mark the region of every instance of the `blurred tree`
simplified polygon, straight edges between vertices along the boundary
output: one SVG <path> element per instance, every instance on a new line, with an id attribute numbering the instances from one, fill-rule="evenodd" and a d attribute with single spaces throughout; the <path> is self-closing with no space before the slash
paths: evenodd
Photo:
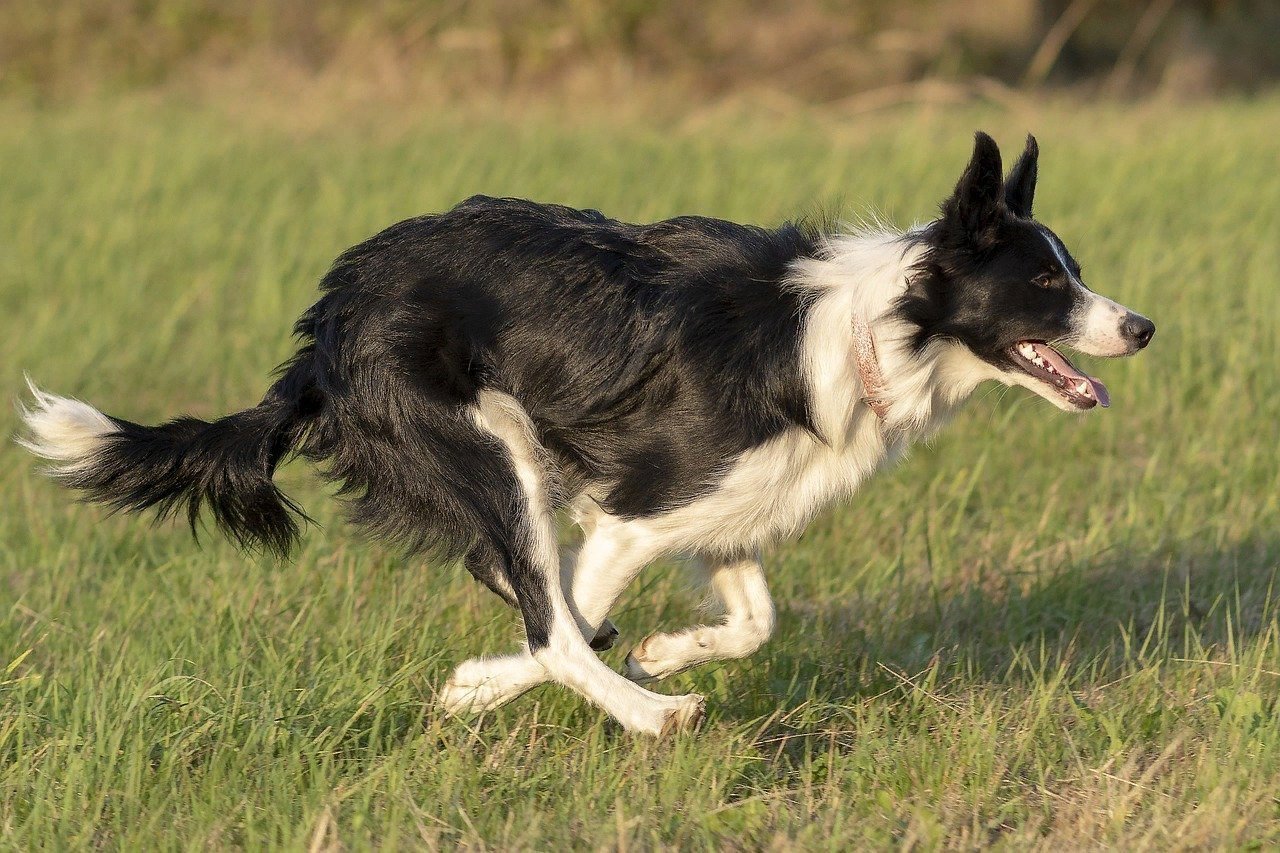
<path id="1" fill-rule="evenodd" d="M 614 93 L 648 81 L 676 87 L 694 100 L 768 88 L 805 101 L 828 101 L 871 90 L 923 81 L 998 81 L 1010 85 L 1086 85 L 1121 94 L 1166 90 L 1193 94 L 1258 87 L 1280 81 L 1280 0 L 816 0 L 388 0 L 162 0 L 1 0 L 0 91 L 59 95 L 108 88 L 150 86 L 255 64 L 303 75 L 334 73 L 435 89 L 453 97 L 476 91 L 560 91 Z"/>

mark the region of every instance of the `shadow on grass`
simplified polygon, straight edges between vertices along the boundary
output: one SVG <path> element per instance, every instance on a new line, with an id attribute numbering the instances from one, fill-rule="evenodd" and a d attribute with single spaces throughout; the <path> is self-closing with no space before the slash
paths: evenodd
<path id="1" fill-rule="evenodd" d="M 709 696 L 714 717 L 732 727 L 762 720 L 758 742 L 766 744 L 796 736 L 786 752 L 827 749 L 822 737 L 841 727 L 830 715 L 927 681 L 929 690 L 946 699 L 975 689 L 1028 687 L 1058 669 L 1067 670 L 1071 690 L 1085 690 L 1111 682 L 1131 668 L 1162 659 L 1209 655 L 1231 643 L 1242 649 L 1268 628 L 1276 615 L 1272 594 L 1280 557 L 1280 539 L 1256 538 L 1219 550 L 1178 547 L 1151 554 L 1115 551 L 1093 561 L 1038 575 L 992 574 L 980 583 L 930 584 L 925 577 L 889 583 L 839 601 L 778 601 L 780 624 L 774 641 L 748 660 L 707 667 L 658 688 L 667 694 L 693 689 Z M 296 709 L 283 727 L 316 752 L 359 764 L 421 734 L 435 714 L 415 690 L 402 691 L 368 705 L 355 696 L 317 696 L 313 707 Z M 451 722 L 444 736 L 484 753 L 527 713 L 532 696 L 478 722 Z M 572 711 L 575 726 L 591 726 L 600 716 L 585 705 Z M 626 638 L 606 659 L 617 665 L 629 646 Z M 444 669 L 423 678 L 444 678 Z"/>
<path id="2" fill-rule="evenodd" d="M 890 731 L 888 743 L 904 737 L 932 739 L 935 725 L 959 738 L 972 714 L 1019 713 L 1038 702 L 1042 687 L 1060 677 L 1058 705 L 1077 703 L 1087 717 L 1093 700 L 1116 703 L 1148 716 L 1145 735 L 1157 738 L 1164 725 L 1175 725 L 1180 709 L 1167 709 L 1163 699 L 1124 691 L 1105 699 L 1102 694 L 1134 672 L 1181 659 L 1229 660 L 1228 650 L 1252 649 L 1277 618 L 1273 589 L 1280 563 L 1280 539 L 1257 537 L 1221 550 L 1179 547 L 1154 554 L 1115 551 L 1089 565 L 1072 565 L 1052 574 L 992 577 L 985 582 L 940 586 L 908 581 L 849 600 L 814 603 L 779 600 L 780 626 L 774 642 L 748 662 L 730 662 L 717 685 L 715 672 L 693 676 L 693 687 L 713 696 L 713 716 L 732 725 L 761 721 L 749 736 L 762 761 L 752 766 L 742 790 L 766 788 L 796 769 L 825 761 L 825 753 L 856 753 L 859 739 L 869 731 Z M 936 708 L 921 714 L 920 702 Z"/>
<path id="3" fill-rule="evenodd" d="M 1220 549 L 1174 547 L 1157 553 L 1111 552 L 1087 565 L 1073 564 L 1057 572 L 1034 575 L 1002 574 L 978 583 L 931 584 L 924 580 L 909 580 L 841 601 L 778 601 L 780 621 L 775 640 L 748 663 L 729 663 L 743 671 L 730 676 L 741 715 L 747 717 L 807 701 L 841 704 L 873 697 L 935 668 L 942 683 L 955 682 L 965 685 L 1015 685 L 1040 677 L 1045 671 L 1065 667 L 1079 684 L 1106 683 L 1137 659 L 1175 658 L 1196 651 L 1202 654 L 1232 643 L 1241 648 L 1265 631 L 1277 615 L 1272 591 L 1280 568 L 1280 538 L 1257 537 Z"/>

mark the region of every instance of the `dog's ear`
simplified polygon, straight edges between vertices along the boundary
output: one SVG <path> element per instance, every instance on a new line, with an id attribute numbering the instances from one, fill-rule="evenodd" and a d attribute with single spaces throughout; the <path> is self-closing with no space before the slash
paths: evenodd
<path id="1" fill-rule="evenodd" d="M 1018 217 L 1027 218 L 1032 217 L 1032 208 L 1038 172 L 1038 145 L 1034 136 L 1028 135 L 1025 149 L 1011 170 L 1005 182 L 1004 197 L 1007 208 Z"/>
<path id="2" fill-rule="evenodd" d="M 980 246 L 986 246 L 994 236 L 994 227 L 1002 216 L 1002 193 L 1003 187 L 1001 155 L 996 142 L 986 133 L 980 131 L 975 134 L 974 148 L 970 161 L 955 188 L 953 195 L 942 204 L 943 218 L 959 228 L 967 239 Z"/>

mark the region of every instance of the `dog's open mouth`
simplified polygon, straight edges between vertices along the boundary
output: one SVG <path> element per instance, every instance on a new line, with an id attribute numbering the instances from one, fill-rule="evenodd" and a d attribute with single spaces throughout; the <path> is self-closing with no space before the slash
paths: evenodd
<path id="1" fill-rule="evenodd" d="M 1102 382 L 1078 370 L 1060 353 L 1042 341 L 1022 341 L 1009 348 L 1008 352 L 1014 364 L 1031 376 L 1045 383 L 1071 404 L 1082 410 L 1089 409 L 1099 404 L 1108 408 L 1110 401 L 1106 386 Z"/>

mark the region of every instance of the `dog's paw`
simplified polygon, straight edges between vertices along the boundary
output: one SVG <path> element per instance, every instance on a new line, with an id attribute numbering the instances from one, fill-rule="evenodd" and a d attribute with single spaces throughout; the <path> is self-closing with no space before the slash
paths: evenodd
<path id="1" fill-rule="evenodd" d="M 439 706 L 447 715 L 460 717 L 476 715 L 496 706 L 491 690 L 484 685 L 459 683 L 451 678 L 438 693 Z"/>
<path id="2" fill-rule="evenodd" d="M 691 667 L 698 661 L 690 657 L 687 646 L 692 642 L 697 642 L 687 635 L 656 633 L 648 636 L 633 649 L 626 659 L 624 674 L 632 681 L 642 683 L 664 679 Z"/>
<path id="3" fill-rule="evenodd" d="M 676 708 L 668 712 L 658 737 L 665 738 L 684 732 L 695 732 L 705 720 L 706 714 L 706 702 L 703 696 L 696 694 L 689 694 L 683 697 L 679 697 L 682 701 Z"/>
<path id="4" fill-rule="evenodd" d="M 619 631 L 610 620 L 605 620 L 590 643 L 590 648 L 597 652 L 602 652 L 611 649 L 615 644 L 619 636 Z"/>
<path id="5" fill-rule="evenodd" d="M 463 716 L 476 715 L 499 707 L 520 694 L 509 689 L 484 668 L 480 661 L 468 661 L 457 667 L 438 695 L 439 705 L 450 716 Z"/>

